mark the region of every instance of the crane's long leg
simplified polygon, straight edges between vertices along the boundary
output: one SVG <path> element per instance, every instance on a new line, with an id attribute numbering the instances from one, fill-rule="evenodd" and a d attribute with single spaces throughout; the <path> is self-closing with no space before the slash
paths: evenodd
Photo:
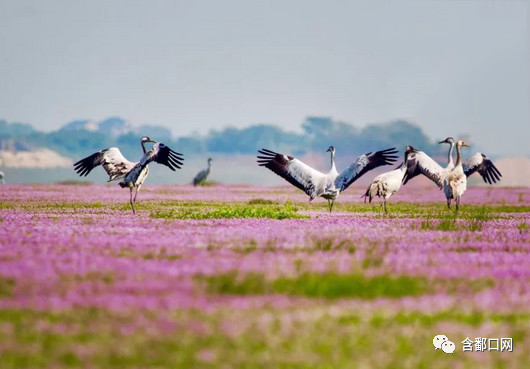
<path id="1" fill-rule="evenodd" d="M 447 200 L 447 207 L 450 208 L 448 209 L 452 211 L 451 206 L 451 200 L 449 197 Z"/>
<path id="2" fill-rule="evenodd" d="M 134 198 L 134 202 L 136 202 L 136 199 L 138 192 L 140 189 L 142 185 L 141 184 L 137 186 L 136 185 L 136 189 Z"/>
<path id="3" fill-rule="evenodd" d="M 334 204 L 334 200 L 328 199 L 328 202 L 330 214 L 332 212 L 333 204 Z"/>
<path id="4" fill-rule="evenodd" d="M 388 213 L 386 201 L 386 198 L 384 198 L 383 201 L 384 206 L 384 210 L 386 214 Z"/>
<path id="5" fill-rule="evenodd" d="M 459 195 L 455 200 L 456 211 L 454 212 L 458 212 L 459 208 L 460 198 Z"/>
<path id="6" fill-rule="evenodd" d="M 130 203 L 133 213 L 134 215 L 135 213 L 135 211 L 133 199 L 133 187 L 130 187 Z"/>

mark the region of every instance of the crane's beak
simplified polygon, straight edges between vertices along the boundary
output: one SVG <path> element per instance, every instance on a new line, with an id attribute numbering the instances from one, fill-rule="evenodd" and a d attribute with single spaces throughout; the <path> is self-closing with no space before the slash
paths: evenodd
<path id="1" fill-rule="evenodd" d="M 446 140 L 441 141 L 437 142 L 440 144 L 444 143 L 448 143 L 448 141 Z"/>
<path id="2" fill-rule="evenodd" d="M 327 152 L 330 152 L 331 150 L 329 148 L 325 151 Z"/>

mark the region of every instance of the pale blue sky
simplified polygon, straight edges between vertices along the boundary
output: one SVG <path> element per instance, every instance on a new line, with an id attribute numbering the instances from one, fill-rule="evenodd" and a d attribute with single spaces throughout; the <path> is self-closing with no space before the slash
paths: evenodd
<path id="1" fill-rule="evenodd" d="M 0 4 L 0 119 L 29 123 L 42 130 L 54 130 L 69 121 L 82 118 L 100 120 L 110 116 L 121 116 L 136 125 L 155 124 L 169 127 L 178 136 L 229 125 L 239 127 L 255 123 L 273 123 L 295 131 L 307 115 L 320 115 L 360 125 L 402 118 L 418 123 L 432 139 L 468 134 L 474 147 L 494 156 L 529 155 L 530 128 L 528 1 L 408 1 L 194 1 L 83 1 L 61 0 L 48 1 L 2 0 Z"/>

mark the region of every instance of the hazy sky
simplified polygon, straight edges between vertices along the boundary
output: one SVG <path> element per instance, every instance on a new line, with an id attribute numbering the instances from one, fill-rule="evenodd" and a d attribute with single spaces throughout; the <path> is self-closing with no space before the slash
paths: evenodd
<path id="1" fill-rule="evenodd" d="M 230 125 L 240 127 L 256 123 L 273 123 L 295 131 L 307 115 L 321 115 L 363 126 L 368 123 L 404 118 L 419 124 L 432 139 L 469 133 L 472 146 L 491 155 L 530 155 L 529 1 L 457 1 L 402 0 L 388 1 L 227 1 L 147 1 L 0 0 L 0 119 L 29 123 L 42 130 L 53 130 L 74 119 L 101 120 L 110 116 L 120 116 L 135 124 L 155 124 L 169 127 L 178 136 Z"/>

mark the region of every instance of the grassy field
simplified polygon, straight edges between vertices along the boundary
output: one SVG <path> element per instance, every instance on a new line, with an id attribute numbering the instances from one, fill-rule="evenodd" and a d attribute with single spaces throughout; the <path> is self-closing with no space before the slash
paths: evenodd
<path id="1" fill-rule="evenodd" d="M 324 200 L 309 202 L 303 194 L 287 187 L 215 186 L 196 188 L 189 186 L 151 186 L 140 193 L 135 217 L 128 206 L 128 192 L 113 186 L 64 184 L 60 185 L 12 185 L 0 187 L 0 368 L 478 368 L 526 368 L 530 363 L 530 188 L 469 187 L 458 215 L 446 210 L 443 194 L 432 188 L 405 188 L 389 202 L 389 214 L 380 213 L 378 204 L 365 204 L 360 197 L 364 189 L 353 187 L 339 198 L 331 215 Z M 465 338 L 475 342 L 478 337 L 490 339 L 512 338 L 512 349 L 463 352 Z M 450 355 L 433 347 L 433 337 L 442 333 L 455 343 L 456 351 Z"/>

